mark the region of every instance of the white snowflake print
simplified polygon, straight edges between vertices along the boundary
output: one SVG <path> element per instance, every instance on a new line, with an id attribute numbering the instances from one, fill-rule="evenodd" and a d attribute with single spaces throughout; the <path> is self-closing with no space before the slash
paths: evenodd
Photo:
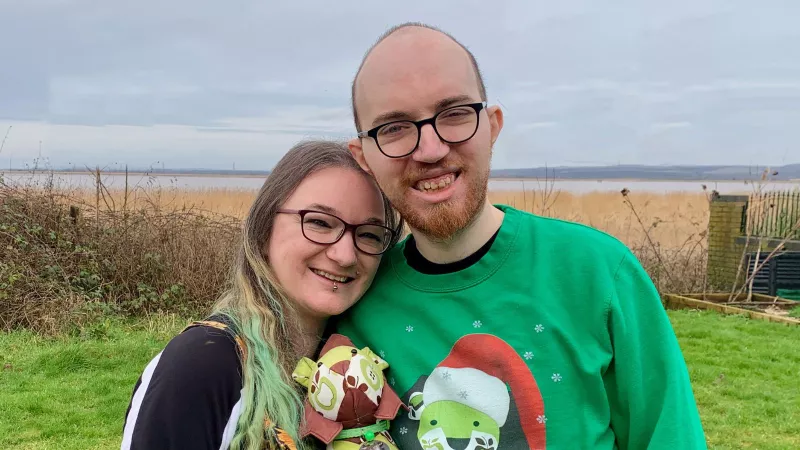
<path id="1" fill-rule="evenodd" d="M 385 360 L 385 353 L 382 349 L 379 353 L 382 359 L 383 357 Z"/>
<path id="2" fill-rule="evenodd" d="M 531 351 L 528 351 L 523 354 L 524 359 L 528 360 L 532 359 L 534 355 L 533 354 Z"/>
<path id="3" fill-rule="evenodd" d="M 448 371 L 444 371 L 441 375 L 441 378 L 446 381 L 450 381 L 452 376 Z"/>
<path id="4" fill-rule="evenodd" d="M 459 397 L 463 399 L 465 399 L 469 396 L 468 395 L 467 391 L 463 391 L 463 390 L 459 393 Z"/>
<path id="5" fill-rule="evenodd" d="M 480 328 L 482 326 L 482 322 L 478 320 L 477 320 L 473 322 L 473 327 L 476 328 Z"/>
<path id="6" fill-rule="evenodd" d="M 401 427 L 399 430 L 400 434 L 404 435 L 407 434 L 408 430 L 406 427 Z"/>
<path id="7" fill-rule="evenodd" d="M 535 327 L 535 329 L 536 333 L 540 333 L 544 331 L 544 326 L 541 324 L 537 324 Z"/>
<path id="8" fill-rule="evenodd" d="M 393 385 L 395 385 L 395 380 L 396 379 L 392 378 L 390 380 L 391 385 L 395 386 Z"/>
<path id="9" fill-rule="evenodd" d="M 542 424 L 546 423 L 547 419 L 544 415 L 539 415 L 536 420 L 537 420 L 538 423 Z"/>
<path id="10" fill-rule="evenodd" d="M 414 329 L 413 326 L 409 325 L 406 327 L 406 331 L 409 332 L 413 332 Z"/>
<path id="11" fill-rule="evenodd" d="M 557 383 L 562 381 L 562 375 L 561 377 L 560 373 L 554 373 L 551 378 L 553 381 Z"/>

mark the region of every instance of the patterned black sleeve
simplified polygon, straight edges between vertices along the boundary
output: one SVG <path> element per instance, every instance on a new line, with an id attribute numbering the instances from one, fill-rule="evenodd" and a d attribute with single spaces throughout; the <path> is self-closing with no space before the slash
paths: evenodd
<path id="1" fill-rule="evenodd" d="M 234 341 L 223 331 L 210 327 L 199 326 L 189 329 L 172 339 L 164 349 L 150 361 L 135 384 L 125 419 L 121 450 L 175 450 L 180 449 L 215 450 L 225 448 L 229 445 L 239 415 L 241 388 L 241 367 Z"/>

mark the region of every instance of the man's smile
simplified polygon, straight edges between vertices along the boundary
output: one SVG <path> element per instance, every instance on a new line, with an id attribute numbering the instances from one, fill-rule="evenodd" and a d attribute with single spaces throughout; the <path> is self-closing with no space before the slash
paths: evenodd
<path id="1" fill-rule="evenodd" d="M 451 172 L 446 174 L 425 179 L 419 181 L 413 186 L 416 190 L 428 192 L 433 192 L 449 186 L 456 180 L 459 175 L 459 172 Z"/>

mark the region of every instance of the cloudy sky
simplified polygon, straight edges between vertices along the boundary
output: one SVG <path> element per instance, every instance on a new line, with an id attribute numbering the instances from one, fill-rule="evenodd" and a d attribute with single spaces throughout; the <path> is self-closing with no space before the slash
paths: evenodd
<path id="1" fill-rule="evenodd" d="M 295 2 L 179 0 L 0 0 L 0 140 L 11 127 L 0 157 L 0 168 L 30 164 L 40 151 L 54 165 L 163 165 L 170 167 L 268 169 L 297 140 L 312 137 L 347 138 L 354 133 L 349 106 L 349 84 L 364 51 L 388 26 L 410 20 L 429 22 L 451 32 L 474 52 L 485 74 L 490 101 L 504 108 L 506 124 L 496 147 L 494 167 L 635 163 L 654 164 L 778 164 L 800 162 L 800 4 L 797 0 L 555 1 L 497 1 L 433 0 L 393 2 L 357 1 L 299 1 Z"/>

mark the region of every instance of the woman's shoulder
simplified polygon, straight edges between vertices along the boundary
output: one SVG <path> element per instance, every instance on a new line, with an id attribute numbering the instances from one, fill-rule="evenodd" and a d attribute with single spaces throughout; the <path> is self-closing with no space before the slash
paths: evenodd
<path id="1" fill-rule="evenodd" d="M 164 353 L 170 353 L 170 358 L 197 368 L 217 368 L 220 361 L 230 362 L 225 367 L 235 366 L 240 367 L 239 353 L 240 349 L 238 342 L 239 338 L 226 329 L 221 329 L 203 322 L 199 322 L 189 327 L 173 338 L 164 349 Z"/>
<path id="2" fill-rule="evenodd" d="M 208 320 L 192 323 L 169 341 L 162 351 L 153 358 L 145 369 L 143 376 L 150 374 L 151 379 L 156 378 L 161 383 L 175 384 L 174 389 L 181 391 L 205 390 L 210 387 L 234 389 L 238 392 L 241 388 L 241 370 L 240 349 L 237 336 L 223 322 Z"/>
<path id="3" fill-rule="evenodd" d="M 210 444 L 219 446 L 235 424 L 239 409 L 242 385 L 240 356 L 236 337 L 222 322 L 204 321 L 194 323 L 170 340 L 164 348 L 149 361 L 136 382 L 125 418 L 124 444 L 133 445 L 126 448 L 160 448 L 164 441 L 180 442 L 183 448 L 205 448 Z"/>

